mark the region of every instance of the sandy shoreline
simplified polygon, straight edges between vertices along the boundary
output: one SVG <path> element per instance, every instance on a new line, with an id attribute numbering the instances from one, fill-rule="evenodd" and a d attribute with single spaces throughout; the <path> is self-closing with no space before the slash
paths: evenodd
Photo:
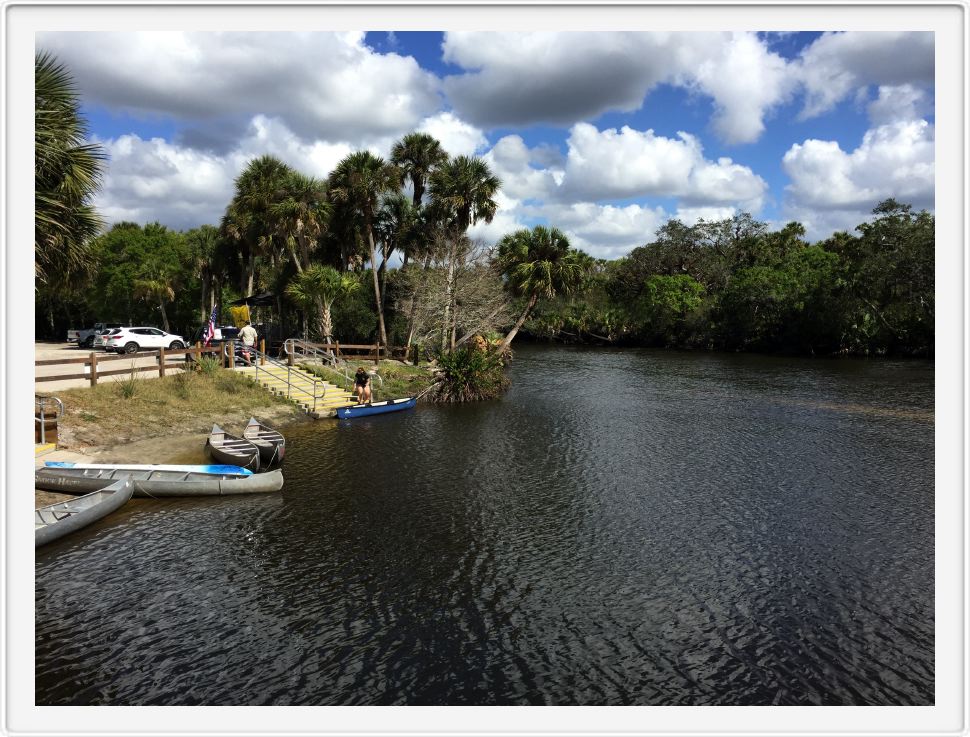
<path id="1" fill-rule="evenodd" d="M 35 467 L 43 466 L 45 461 L 52 460 L 96 463 L 183 464 L 208 463 L 203 450 L 208 430 L 201 431 L 196 427 L 190 427 L 181 433 L 137 438 L 110 439 L 105 445 L 88 444 L 76 438 L 69 427 L 62 427 L 60 431 L 59 445 L 56 451 L 35 458 Z M 276 408 L 260 408 L 259 419 L 271 424 L 276 423 L 280 425 L 314 421 L 294 407 L 287 405 L 282 405 Z M 35 489 L 35 508 L 70 499 L 74 496 L 39 489 Z M 227 429 L 244 426 L 251 415 L 246 413 L 206 420 L 210 425 L 214 422 Z"/>

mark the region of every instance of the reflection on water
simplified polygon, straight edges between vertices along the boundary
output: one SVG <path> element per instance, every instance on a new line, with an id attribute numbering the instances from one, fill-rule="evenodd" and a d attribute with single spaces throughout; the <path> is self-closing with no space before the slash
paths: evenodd
<path id="1" fill-rule="evenodd" d="M 415 411 L 349 421 L 324 421 L 290 427 L 283 494 L 241 498 L 134 500 L 117 514 L 36 554 L 36 699 L 44 704 L 932 704 L 934 684 L 933 594 L 933 366 L 918 362 L 836 362 L 523 346 L 516 351 L 511 392 L 500 401 L 466 406 L 419 406 Z"/>

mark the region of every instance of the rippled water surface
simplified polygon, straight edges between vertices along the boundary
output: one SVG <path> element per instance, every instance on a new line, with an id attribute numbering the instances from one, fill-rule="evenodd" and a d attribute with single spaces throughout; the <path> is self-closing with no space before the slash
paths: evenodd
<path id="1" fill-rule="evenodd" d="M 350 421 L 327 420 L 288 427 L 284 492 L 247 498 L 136 500 L 84 532 L 37 551 L 36 565 L 36 699 L 38 704 L 928 704 L 934 702 L 933 571 L 933 366 L 917 362 L 826 361 L 520 346 L 512 370 L 513 388 L 501 401 L 461 406 L 420 405 L 415 411 Z"/>

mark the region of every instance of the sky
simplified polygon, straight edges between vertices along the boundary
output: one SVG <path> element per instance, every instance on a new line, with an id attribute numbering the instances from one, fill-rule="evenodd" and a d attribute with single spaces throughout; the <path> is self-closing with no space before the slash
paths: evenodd
<path id="1" fill-rule="evenodd" d="M 813 242 L 866 221 L 875 205 L 890 196 L 921 209 L 934 210 L 934 36 L 932 32 L 761 33 L 749 32 L 337 32 L 125 32 L 38 32 L 36 50 L 52 52 L 74 75 L 91 138 L 103 144 L 110 158 L 96 205 L 107 221 L 159 222 L 177 230 L 218 223 L 233 194 L 233 181 L 252 158 L 271 153 L 306 174 L 324 178 L 345 155 L 364 148 L 387 158 L 393 143 L 410 131 L 429 132 L 451 153 L 482 156 L 502 182 L 495 219 L 474 226 L 469 234 L 490 243 L 519 228 L 542 223 L 563 229 L 572 244 L 599 258 L 615 259 L 654 239 L 657 229 L 673 217 L 690 224 L 746 212 L 776 228 L 797 219 Z"/>

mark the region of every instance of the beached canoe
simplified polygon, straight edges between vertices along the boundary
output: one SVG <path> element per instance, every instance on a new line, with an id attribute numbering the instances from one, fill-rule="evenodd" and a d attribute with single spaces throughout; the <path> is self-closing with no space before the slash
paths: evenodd
<path id="1" fill-rule="evenodd" d="M 255 445 L 260 453 L 260 468 L 268 468 L 274 464 L 282 463 L 285 453 L 285 438 L 281 433 L 260 422 L 252 417 L 244 429 L 242 437 Z"/>
<path id="2" fill-rule="evenodd" d="M 134 482 L 134 497 L 212 496 L 272 492 L 279 491 L 283 485 L 282 472 L 278 469 L 267 473 L 242 475 L 238 473 L 206 473 L 191 471 L 134 469 L 121 465 L 103 468 L 75 468 L 47 466 L 35 470 L 35 488 L 78 495 L 96 491 L 130 475 Z"/>
<path id="3" fill-rule="evenodd" d="M 260 449 L 250 441 L 246 439 L 228 434 L 218 425 L 213 426 L 205 445 L 205 453 L 217 463 L 238 465 L 256 472 L 260 469 Z"/>
<path id="4" fill-rule="evenodd" d="M 252 475 L 253 471 L 237 465 L 219 464 L 203 464 L 193 465 L 171 464 L 126 464 L 112 463 L 108 464 L 80 463 L 65 461 L 45 461 L 46 467 L 97 469 L 116 469 L 122 466 L 126 469 L 135 470 L 169 471 L 190 472 L 245 476 Z"/>
<path id="5" fill-rule="evenodd" d="M 344 406 L 336 408 L 336 416 L 341 419 L 347 419 L 398 411 L 413 408 L 416 404 L 416 397 L 409 397 L 368 404 L 357 404 Z"/>
<path id="6" fill-rule="evenodd" d="M 67 501 L 35 509 L 35 547 L 49 543 L 90 524 L 117 510 L 132 497 L 134 490 L 134 483 L 128 475 L 104 488 Z"/>

